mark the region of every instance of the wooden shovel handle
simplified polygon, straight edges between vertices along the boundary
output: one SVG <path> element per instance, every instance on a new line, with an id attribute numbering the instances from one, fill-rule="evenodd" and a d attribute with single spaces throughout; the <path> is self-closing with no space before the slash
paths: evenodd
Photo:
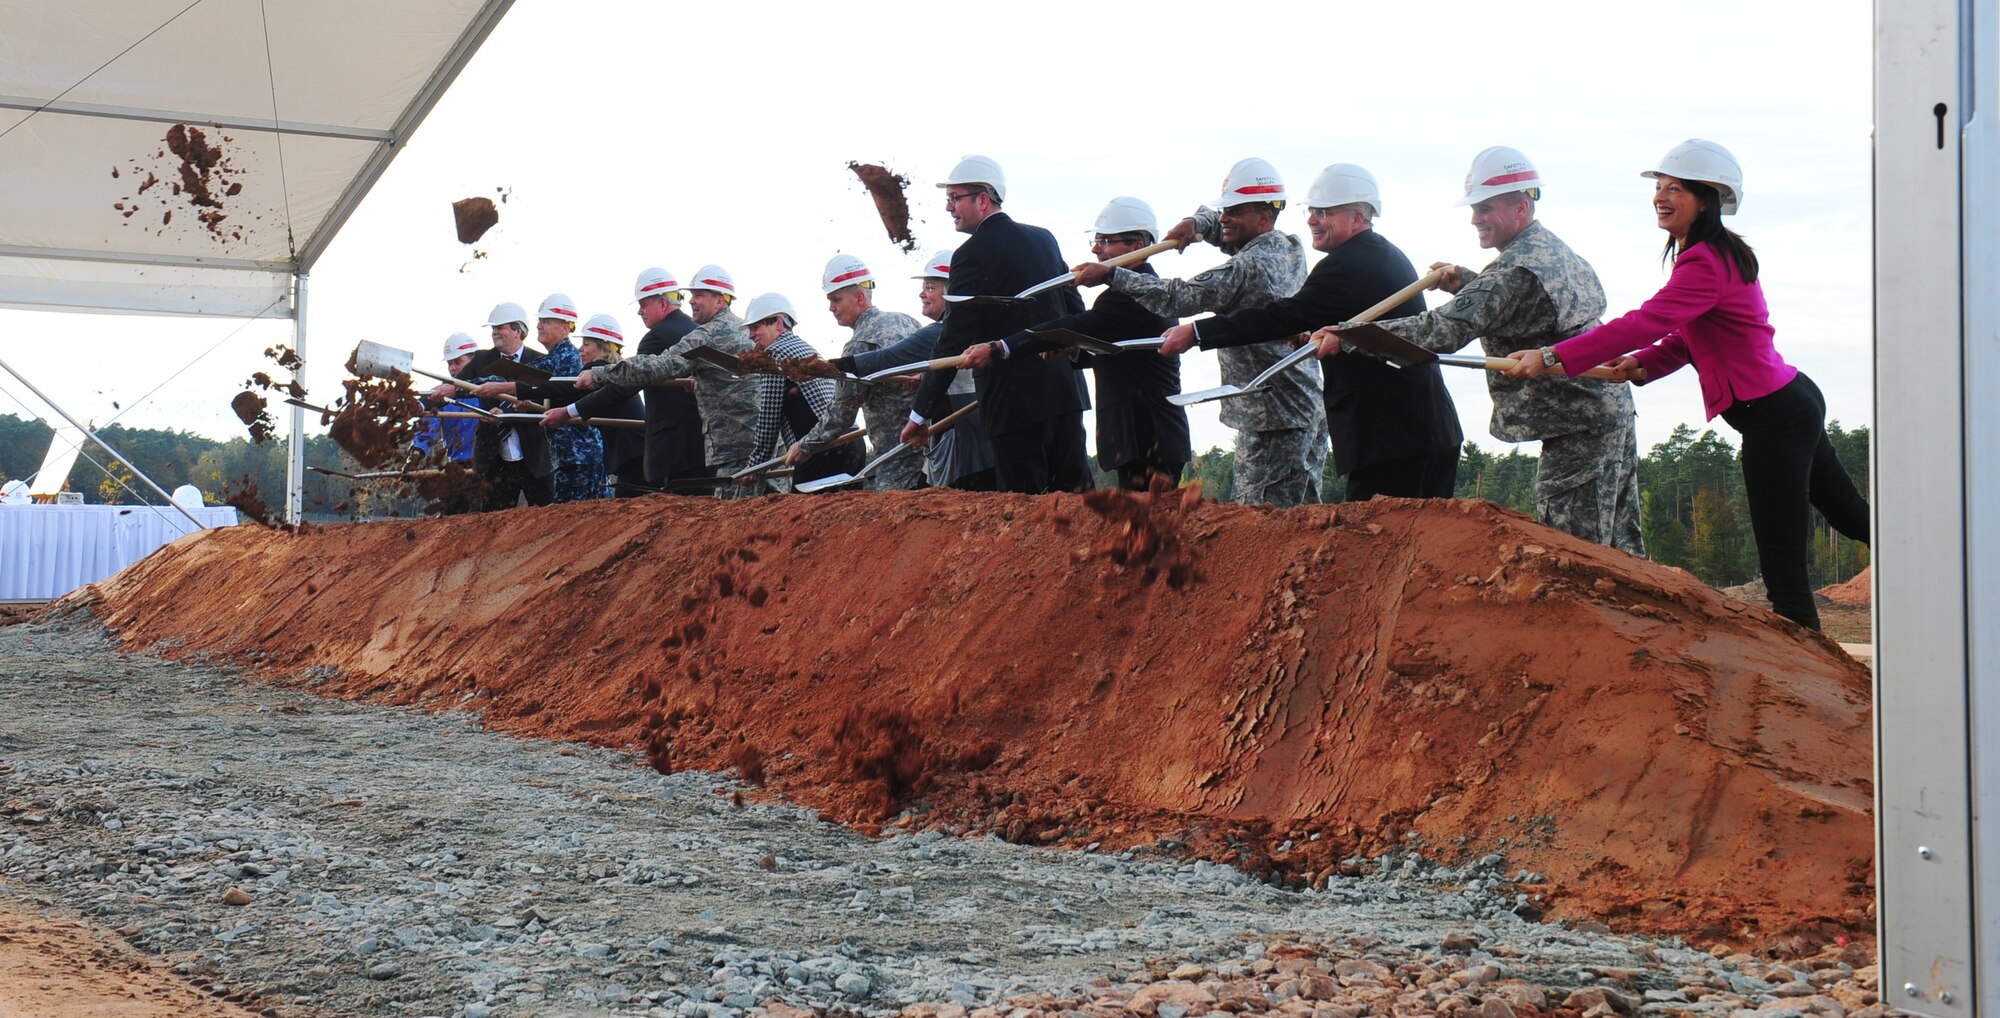
<path id="1" fill-rule="evenodd" d="M 943 432 L 958 423 L 965 417 L 978 408 L 978 401 L 976 400 L 927 426 L 928 433 L 934 436 Z"/>
<path id="2" fill-rule="evenodd" d="M 476 388 L 476 385 L 454 377 L 439 375 L 420 369 L 410 368 L 413 374 L 454 385 L 461 389 L 469 392 Z M 500 395 L 498 398 L 507 403 L 527 409 L 546 413 L 549 407 L 534 402 L 507 395 Z"/>
<path id="3" fill-rule="evenodd" d="M 1446 273 L 1446 266 L 1432 270 L 1412 283 L 1354 317 L 1351 321 L 1364 323 L 1371 322 L 1422 292 L 1435 287 L 1442 280 Z"/>
<path id="4" fill-rule="evenodd" d="M 1510 370 L 1516 363 L 1512 358 L 1484 357 L 1486 370 L 1496 372 L 1504 372 Z M 1604 380 L 1618 381 L 1616 373 L 1607 367 L 1599 366 L 1588 370 L 1575 377 L 1585 377 Z"/>
<path id="5" fill-rule="evenodd" d="M 1182 245 L 1174 241 L 1162 241 L 1104 261 L 1098 264 L 1112 268 L 1128 266 L 1144 260 L 1152 255 L 1166 251 L 1179 249 Z"/>

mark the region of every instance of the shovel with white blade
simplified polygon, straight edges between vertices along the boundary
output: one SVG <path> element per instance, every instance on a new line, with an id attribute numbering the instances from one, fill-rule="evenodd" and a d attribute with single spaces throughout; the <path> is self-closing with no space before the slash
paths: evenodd
<path id="1" fill-rule="evenodd" d="M 1309 341 L 1269 367 L 1243 386 L 1228 384 L 1196 392 L 1171 395 L 1167 400 L 1178 406 L 1187 406 L 1249 394 L 1260 390 L 1280 372 L 1316 355 L 1318 347 Z M 1425 290 L 1435 287 L 1445 274 L 1445 267 L 1431 271 L 1400 290 L 1357 315 L 1352 321 L 1364 323 L 1372 321 Z M 1422 350 L 1411 343 L 1411 349 Z M 1388 333 L 1378 328 L 1376 332 Z"/>
<path id="2" fill-rule="evenodd" d="M 732 480 L 739 481 L 772 476 L 784 461 L 788 452 L 750 466 L 731 475 Z M 821 451 L 848 444 L 865 437 L 865 429 L 856 428 L 833 439 Z"/>
<path id="3" fill-rule="evenodd" d="M 912 451 L 915 447 L 906 442 L 902 442 L 868 462 L 856 473 L 841 473 L 793 484 L 794 490 L 801 493 L 813 493 L 857 483 L 872 475 L 879 466 L 899 456 Z M 976 400 L 929 426 L 928 433 L 933 437 L 947 430 L 978 407 Z"/>
<path id="4" fill-rule="evenodd" d="M 453 385 L 465 391 L 472 391 L 476 385 L 450 376 L 440 375 L 413 367 L 414 356 L 411 352 L 364 340 L 358 343 L 353 358 L 355 369 L 360 374 L 381 377 L 397 372 L 410 376 L 418 376 Z M 503 401 L 544 412 L 548 408 L 539 404 L 507 396 L 500 396 Z"/>

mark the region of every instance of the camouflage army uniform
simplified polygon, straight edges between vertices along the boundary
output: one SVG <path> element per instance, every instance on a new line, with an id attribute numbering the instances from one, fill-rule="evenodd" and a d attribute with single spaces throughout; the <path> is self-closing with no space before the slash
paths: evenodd
<path id="1" fill-rule="evenodd" d="M 1310 363 L 1282 373 L 1258 393 L 1221 401 L 1221 423 L 1235 430 L 1233 499 L 1240 502 L 1286 506 L 1317 502 L 1329 440 L 1318 364 Z M 1108 284 L 1158 315 L 1180 317 L 1258 307 L 1297 293 L 1308 275 L 1302 245 L 1296 237 L 1273 229 L 1235 251 L 1228 262 L 1185 280 L 1148 275 L 1121 268 L 1114 270 Z M 1292 350 L 1283 340 L 1218 350 L 1222 382 L 1242 386 Z M 1197 233 L 1210 243 L 1220 245 L 1220 214 L 1204 209 L 1195 215 Z"/>
<path id="2" fill-rule="evenodd" d="M 1489 429 L 1495 438 L 1511 442 L 1540 439 L 1542 446 L 1534 496 L 1541 522 L 1585 539 L 1644 556 L 1639 527 L 1635 409 L 1628 385 L 1555 374 L 1533 379 L 1514 379 L 1500 373 L 1487 373 L 1494 408 Z M 1454 352 L 1479 337 L 1486 355 L 1503 358 L 1514 351 L 1549 345 L 1598 326 L 1607 303 L 1599 280 L 1590 265 L 1537 221 L 1517 235 L 1482 272 L 1465 271 L 1465 282 L 1453 301 L 1421 315 L 1376 323 L 1399 336 L 1437 352 Z"/>
<path id="3" fill-rule="evenodd" d="M 703 345 L 735 356 L 755 348 L 741 319 L 726 307 L 708 322 L 697 327 L 664 352 L 652 355 L 637 355 L 592 371 L 595 382 L 633 387 L 659 384 L 671 379 L 694 377 L 697 406 L 703 422 L 705 460 L 710 468 L 732 472 L 751 458 L 758 389 L 756 377 L 740 377 L 722 368 L 685 357 L 688 350 Z M 725 484 L 716 487 L 718 498 L 743 497 L 766 490 L 765 485 L 749 486 Z"/>
<path id="4" fill-rule="evenodd" d="M 864 386 L 847 380 L 835 380 L 836 392 L 831 409 L 800 443 L 806 455 L 814 454 L 852 427 L 858 410 L 863 411 L 872 455 L 879 455 L 900 444 L 900 431 L 909 420 L 915 391 L 899 381 Z M 860 315 L 842 352 L 847 358 L 885 348 L 908 337 L 920 328 L 919 322 L 904 313 L 886 312 L 872 305 Z M 908 490 L 923 486 L 923 460 L 906 453 L 881 465 L 872 477 L 875 490 Z"/>
<path id="5" fill-rule="evenodd" d="M 555 469 L 553 480 L 556 503 L 595 499 L 603 496 L 605 475 L 602 436 L 595 427 L 570 424 L 549 431 L 550 447 Z M 566 377 L 578 375 L 582 369 L 579 349 L 572 343 L 565 340 L 534 366 L 552 376 Z"/>

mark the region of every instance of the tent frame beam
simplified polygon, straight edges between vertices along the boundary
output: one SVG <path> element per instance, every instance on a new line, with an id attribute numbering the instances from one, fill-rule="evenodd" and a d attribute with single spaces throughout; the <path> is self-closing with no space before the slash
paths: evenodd
<path id="1" fill-rule="evenodd" d="M 59 100 L 43 100 L 15 95 L 0 95 L 0 109 L 20 110 L 34 113 L 97 117 L 141 122 L 186 123 L 198 126 L 208 125 L 229 130 L 292 134 L 381 143 L 391 142 L 395 135 L 390 131 L 307 122 L 260 120 L 236 116 Z"/>

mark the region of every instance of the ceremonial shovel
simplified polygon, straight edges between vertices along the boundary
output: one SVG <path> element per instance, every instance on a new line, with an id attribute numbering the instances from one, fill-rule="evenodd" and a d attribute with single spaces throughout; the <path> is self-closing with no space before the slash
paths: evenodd
<path id="1" fill-rule="evenodd" d="M 1011 297 L 988 295 L 946 295 L 945 300 L 951 303 L 971 302 L 980 303 L 1011 304 L 1027 301 L 1041 292 L 1067 285 L 1074 285 L 1077 281 L 1077 274 L 1073 269 L 1034 285 Z M 1107 267 L 1122 267 L 1142 261 L 1154 254 L 1177 249 L 1181 246 L 1177 241 L 1164 241 L 1100 262 Z"/>
<path id="2" fill-rule="evenodd" d="M 1167 398 L 1171 403 L 1183 407 L 1247 394 L 1260 390 L 1278 373 L 1316 354 L 1318 345 L 1308 342 L 1257 375 L 1245 387 L 1228 384 L 1196 392 L 1171 395 Z M 1370 322 L 1425 290 L 1434 287 L 1444 276 L 1445 268 L 1433 270 L 1355 317 L 1356 322 Z M 1410 348 L 1435 361 L 1435 355 L 1412 344 L 1404 343 Z M 1377 328 L 1372 330 L 1390 336 L 1386 331 Z"/>
<path id="3" fill-rule="evenodd" d="M 1334 331 L 1344 346 L 1381 358 L 1398 368 L 1434 363 L 1450 366 L 1506 372 L 1518 363 L 1510 358 L 1464 355 L 1439 355 L 1399 337 L 1380 326 L 1364 324 Z M 1604 367 L 1596 367 L 1582 373 L 1583 377 L 1618 381 L 1614 372 Z"/>
<path id="4" fill-rule="evenodd" d="M 415 478 L 441 476 L 446 472 L 440 469 L 432 469 L 408 471 L 372 471 L 360 473 L 353 473 L 317 466 L 308 466 L 307 469 L 322 474 L 356 480 L 366 480 L 386 478 Z"/>
<path id="5" fill-rule="evenodd" d="M 783 463 L 786 454 L 781 454 L 770 459 L 753 465 L 732 475 L 731 479 L 737 481 L 758 477 L 778 476 L 774 469 Z M 865 429 L 856 428 L 834 439 L 825 446 L 822 451 L 851 443 L 865 436 Z M 787 468 L 786 475 L 791 472 Z"/>
<path id="6" fill-rule="evenodd" d="M 882 464 L 913 449 L 908 442 L 901 443 L 868 462 L 856 474 L 842 473 L 794 484 L 794 490 L 801 493 L 812 493 L 856 483 L 868 477 Z M 929 426 L 929 434 L 934 437 L 948 429 L 979 406 L 976 400 Z"/>
<path id="7" fill-rule="evenodd" d="M 1136 350 L 1157 350 L 1164 340 L 1157 337 L 1133 339 L 1110 342 L 1065 328 L 1042 330 L 1025 330 L 1031 335 L 1047 339 L 1058 346 L 1075 348 L 1106 355 Z M 877 371 L 860 378 L 864 382 L 875 382 L 894 376 L 961 367 L 967 358 L 962 354 L 949 357 L 906 363 Z"/>
<path id="8" fill-rule="evenodd" d="M 535 367 L 518 363 L 504 358 L 496 358 L 486 368 L 493 373 L 514 381 L 539 386 L 555 383 L 576 383 L 577 376 L 553 376 Z M 694 389 L 693 379 L 673 379 L 651 384 L 656 387 Z M 696 349 L 710 349 L 704 347 Z"/>
<path id="9" fill-rule="evenodd" d="M 384 377 L 395 371 L 410 376 L 420 376 L 456 386 L 467 391 L 474 389 L 475 385 L 453 377 L 433 373 L 413 368 L 413 353 L 370 341 L 363 340 L 358 343 L 353 359 L 357 371 L 365 375 Z M 547 408 L 535 403 L 508 396 L 500 396 L 502 400 L 546 413 Z"/>
<path id="10" fill-rule="evenodd" d="M 744 368 L 738 355 L 728 354 L 710 347 L 700 346 L 689 349 L 685 355 L 689 359 L 701 361 L 721 368 L 737 376 L 781 374 L 782 372 L 763 371 L 753 372 Z M 847 373 L 840 373 L 833 375 L 813 376 L 857 382 L 869 382 L 874 376 L 866 378 Z M 692 380 L 684 380 L 688 386 L 692 388 Z M 677 380 L 674 384 L 682 384 L 682 380 Z"/>

